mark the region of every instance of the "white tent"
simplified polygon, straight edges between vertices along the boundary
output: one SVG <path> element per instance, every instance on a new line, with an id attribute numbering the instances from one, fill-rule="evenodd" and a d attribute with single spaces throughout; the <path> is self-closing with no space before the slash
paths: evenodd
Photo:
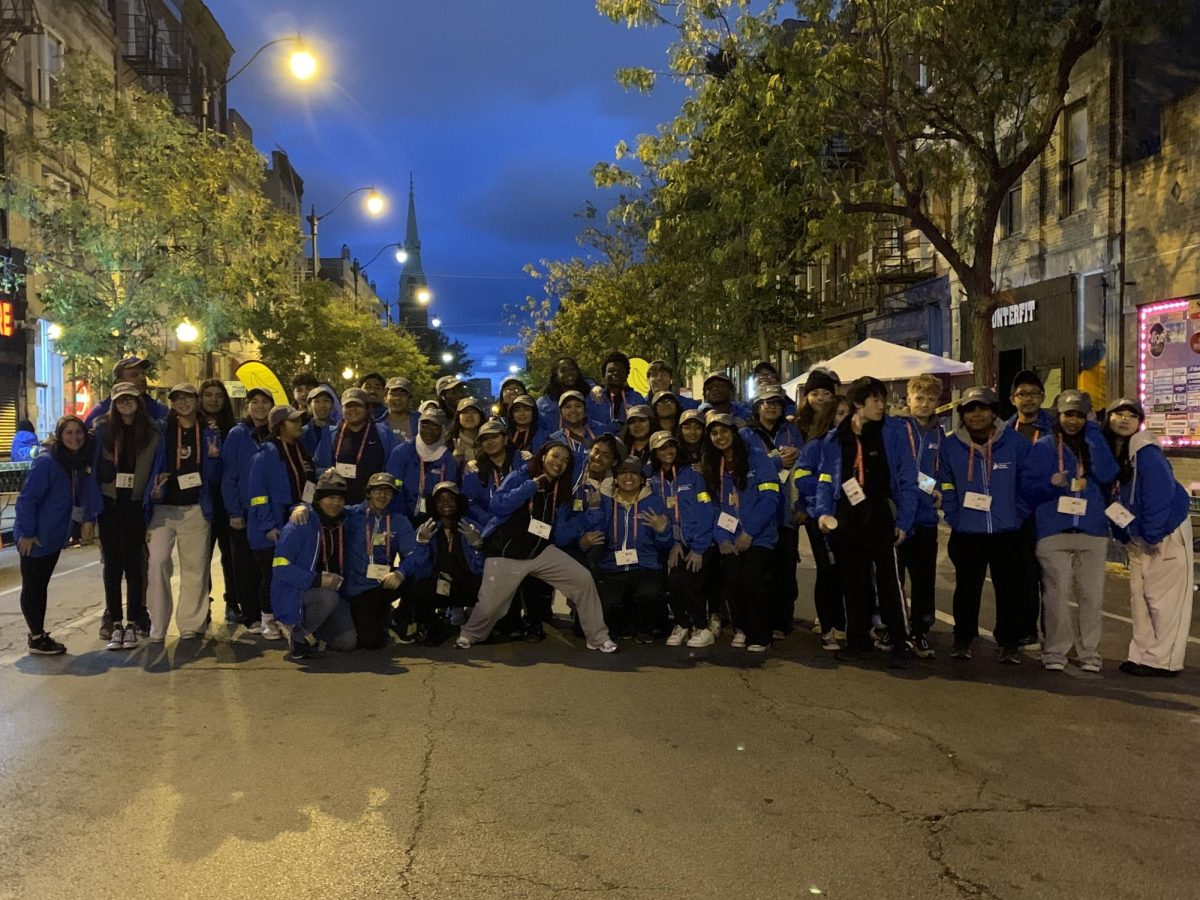
<path id="1" fill-rule="evenodd" d="M 819 367 L 831 369 L 838 375 L 843 385 L 863 376 L 871 376 L 886 382 L 904 380 L 922 373 L 956 376 L 973 374 L 973 364 L 941 357 L 874 338 L 869 338 L 827 361 L 819 363 Z M 794 396 L 796 389 L 804 383 L 808 373 L 786 382 L 783 386 L 789 396 Z"/>

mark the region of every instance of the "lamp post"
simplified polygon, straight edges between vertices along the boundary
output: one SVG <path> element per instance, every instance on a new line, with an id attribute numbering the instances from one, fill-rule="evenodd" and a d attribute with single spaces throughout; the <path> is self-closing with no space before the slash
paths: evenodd
<path id="1" fill-rule="evenodd" d="M 219 83 L 218 87 L 223 88 L 243 73 L 267 49 L 278 44 L 290 42 L 298 45 L 289 58 L 289 68 L 293 76 L 300 81 L 309 81 L 316 73 L 318 65 L 315 55 L 308 49 L 300 34 L 279 37 L 264 44 L 253 53 L 248 61 L 230 76 Z M 206 82 L 202 86 L 201 109 L 201 119 L 202 133 L 207 134 L 210 102 L 210 86 Z"/>
<path id="2" fill-rule="evenodd" d="M 378 193 L 374 186 L 365 186 L 351 191 L 327 212 L 318 216 L 315 212 L 315 206 L 310 207 L 310 213 L 307 219 L 309 225 L 312 250 L 312 278 L 315 282 L 319 276 L 318 226 L 320 221 L 333 213 L 352 196 L 365 191 L 369 193 L 364 206 L 368 213 L 374 216 L 378 215 L 383 211 L 384 203 L 382 195 Z"/>

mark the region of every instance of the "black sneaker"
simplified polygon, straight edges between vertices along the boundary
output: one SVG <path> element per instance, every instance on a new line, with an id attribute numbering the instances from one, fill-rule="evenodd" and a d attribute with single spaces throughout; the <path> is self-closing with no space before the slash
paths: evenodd
<path id="1" fill-rule="evenodd" d="M 999 651 L 998 658 L 999 663 L 1007 665 L 1017 665 L 1021 662 L 1019 649 L 1016 647 L 1004 647 Z"/>
<path id="2" fill-rule="evenodd" d="M 972 657 L 971 646 L 971 642 L 962 640 L 956 639 L 950 653 L 951 658 L 957 660 L 970 660 Z"/>
<path id="3" fill-rule="evenodd" d="M 1119 671 L 1131 675 L 1139 677 L 1152 677 L 1169 678 L 1178 676 L 1177 671 L 1137 663 L 1130 660 L 1127 660 L 1118 666 Z"/>
<path id="4" fill-rule="evenodd" d="M 135 622 L 136 631 L 141 638 L 148 638 L 150 633 L 151 624 L 149 619 L 148 618 Z"/>
<path id="5" fill-rule="evenodd" d="M 107 641 L 112 638 L 113 626 L 113 620 L 111 615 L 106 609 L 102 615 L 99 632 L 99 636 L 102 640 Z"/>
<path id="6" fill-rule="evenodd" d="M 913 635 L 912 642 L 913 653 L 916 657 L 922 659 L 934 659 L 935 653 L 929 642 L 927 635 L 923 634 Z"/>
<path id="7" fill-rule="evenodd" d="M 895 645 L 889 632 L 884 629 L 875 629 L 875 634 L 874 645 L 876 649 L 885 652 L 890 652 L 895 649 Z"/>
<path id="8" fill-rule="evenodd" d="M 315 649 L 306 641 L 302 641 L 292 640 L 288 658 L 292 660 L 307 660 L 315 657 Z"/>
<path id="9" fill-rule="evenodd" d="M 525 625 L 524 632 L 524 641 L 531 643 L 535 643 L 543 641 L 546 635 L 542 622 L 532 622 Z"/>
<path id="10" fill-rule="evenodd" d="M 29 635 L 27 645 L 29 653 L 37 655 L 58 655 L 66 653 L 66 647 L 52 639 L 48 633 L 43 632 L 41 635 L 36 637 L 32 635 Z"/>
<path id="11" fill-rule="evenodd" d="M 635 637 L 636 643 L 641 644 L 650 644 L 654 642 L 654 638 L 650 633 L 642 632 L 638 632 Z"/>

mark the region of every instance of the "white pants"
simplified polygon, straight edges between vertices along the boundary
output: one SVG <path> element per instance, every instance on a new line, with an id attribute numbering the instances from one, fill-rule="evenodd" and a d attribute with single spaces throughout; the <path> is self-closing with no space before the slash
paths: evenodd
<path id="1" fill-rule="evenodd" d="M 1133 636 L 1129 649 L 1129 659 L 1136 663 L 1175 671 L 1183 669 L 1191 616 L 1194 583 L 1193 560 L 1193 530 L 1189 518 L 1185 518 L 1182 524 L 1162 542 L 1160 552 L 1154 556 L 1143 554 L 1135 548 L 1130 548 L 1131 598 L 1131 616 L 1133 620 Z"/>
<path id="2" fill-rule="evenodd" d="M 170 580 L 174 570 L 172 556 L 173 550 L 177 545 L 180 564 L 180 593 L 177 616 L 179 632 L 203 632 L 208 614 L 210 526 L 198 504 L 187 506 L 169 506 L 160 504 L 155 507 L 149 530 L 149 557 L 147 577 L 147 605 L 151 620 L 151 639 L 164 638 L 172 616 L 174 604 Z"/>
<path id="3" fill-rule="evenodd" d="M 1066 663 L 1068 653 L 1074 646 L 1079 663 L 1101 663 L 1099 644 L 1102 630 L 1105 572 L 1108 538 L 1079 533 L 1049 535 L 1036 544 L 1036 556 L 1041 567 L 1044 638 L 1041 659 L 1043 663 Z M 1077 624 L 1069 605 L 1071 599 L 1077 603 Z"/>

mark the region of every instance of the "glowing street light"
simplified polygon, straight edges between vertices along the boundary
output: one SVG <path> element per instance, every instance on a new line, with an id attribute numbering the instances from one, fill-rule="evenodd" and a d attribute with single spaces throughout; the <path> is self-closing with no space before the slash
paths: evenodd
<path id="1" fill-rule="evenodd" d="M 341 373 L 344 380 L 349 381 L 353 379 L 355 374 L 353 369 L 347 366 Z"/>
<path id="2" fill-rule="evenodd" d="M 396 251 L 395 256 L 397 263 L 402 264 L 406 263 L 408 259 L 408 251 L 402 247 Z"/>
<path id="3" fill-rule="evenodd" d="M 195 343 L 199 338 L 199 330 L 185 318 L 176 328 L 175 333 L 177 338 L 181 343 L 188 344 Z"/>
<path id="4" fill-rule="evenodd" d="M 289 57 L 289 67 L 292 74 L 297 80 L 308 81 L 317 73 L 318 63 L 314 54 L 308 48 L 302 48 L 294 51 Z"/>
<path id="5" fill-rule="evenodd" d="M 440 328 L 442 323 L 440 319 L 435 317 L 431 321 L 431 326 L 434 328 Z"/>
<path id="6" fill-rule="evenodd" d="M 218 88 L 224 88 L 249 68 L 266 49 L 282 43 L 292 43 L 298 45 L 289 56 L 288 64 L 291 75 L 299 81 L 307 81 L 313 78 L 318 69 L 318 63 L 314 53 L 306 46 L 300 34 L 282 37 L 272 40 L 259 47 L 243 65 L 231 75 L 219 83 Z M 205 83 L 201 98 L 201 125 L 203 133 L 207 133 L 211 95 L 209 85 Z"/>
<path id="7" fill-rule="evenodd" d="M 365 208 L 368 213 L 373 216 L 378 216 L 383 212 L 385 204 L 383 196 L 376 191 L 372 190 L 367 196 L 364 203 Z"/>
<path id="8" fill-rule="evenodd" d="M 47 329 L 47 335 L 52 340 L 57 340 L 61 338 L 63 334 L 63 329 L 61 325 L 57 323 L 51 323 Z"/>
<path id="9" fill-rule="evenodd" d="M 514 375 L 520 371 L 520 367 L 516 364 L 510 364 L 508 368 L 509 372 Z"/>
<path id="10" fill-rule="evenodd" d="M 432 298 L 432 292 L 427 288 L 422 288 L 416 293 L 416 298 L 420 304 L 428 304 Z"/>
<path id="11" fill-rule="evenodd" d="M 383 197 L 374 186 L 364 186 L 351 191 L 346 195 L 326 213 L 319 215 L 315 214 L 315 206 L 310 208 L 310 214 L 307 218 L 309 226 L 312 249 L 312 281 L 318 280 L 320 260 L 317 242 L 319 222 L 333 213 L 352 196 L 359 193 L 368 193 L 363 205 L 369 214 L 376 217 L 384 210 L 385 202 Z"/>
<path id="12" fill-rule="evenodd" d="M 449 352 L 444 352 L 441 357 L 443 363 L 448 364 L 453 362 L 454 358 L 453 354 Z"/>

